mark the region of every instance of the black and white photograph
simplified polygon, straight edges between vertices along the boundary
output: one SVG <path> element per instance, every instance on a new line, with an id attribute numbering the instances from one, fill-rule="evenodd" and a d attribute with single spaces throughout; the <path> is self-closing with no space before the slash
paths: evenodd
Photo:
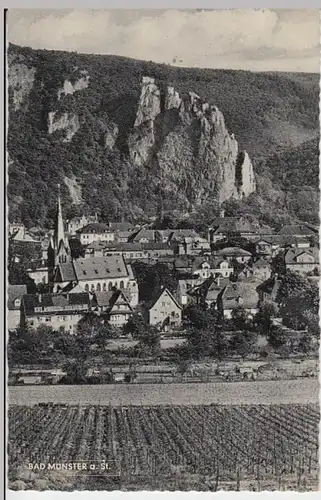
<path id="1" fill-rule="evenodd" d="M 6 218 L 7 271 L 6 292 L 7 426 L 7 484 L 10 491 L 77 492 L 87 491 L 248 492 L 279 491 L 318 492 L 319 488 L 319 296 L 320 274 L 319 247 L 319 176 L 320 12 L 315 9 L 31 9 L 7 9 L 5 17 L 6 42 Z"/>

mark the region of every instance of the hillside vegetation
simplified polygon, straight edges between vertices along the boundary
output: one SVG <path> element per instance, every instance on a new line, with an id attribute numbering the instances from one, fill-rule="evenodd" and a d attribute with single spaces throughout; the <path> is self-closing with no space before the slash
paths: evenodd
<path id="1" fill-rule="evenodd" d="M 217 106 L 222 111 L 229 132 L 235 134 L 241 148 L 248 151 L 257 175 L 257 192 L 244 201 L 227 203 L 231 211 L 246 210 L 258 219 L 277 224 L 297 218 L 317 223 L 318 213 L 318 75 L 279 73 L 253 73 L 245 71 L 179 68 L 115 56 L 93 55 L 31 49 L 10 45 L 8 53 L 9 73 L 9 128 L 8 132 L 9 174 L 8 196 L 10 220 L 22 220 L 27 226 L 50 225 L 56 200 L 56 183 L 61 182 L 65 215 L 70 217 L 83 211 L 97 211 L 104 218 L 141 218 L 159 211 L 161 196 L 166 207 L 166 193 L 156 196 L 148 170 L 133 169 L 128 152 L 128 137 L 133 129 L 143 76 L 154 76 L 159 83 L 173 86 L 183 96 L 189 92 L 195 92 L 203 99 Z M 53 112 L 60 119 L 64 114 L 77 115 L 79 128 L 68 142 L 64 142 L 61 129 L 48 134 L 48 114 Z M 74 84 L 85 74 L 90 78 L 88 86 L 58 99 L 58 91 L 62 89 L 66 80 Z M 196 211 L 211 218 L 217 209 L 214 199 L 210 210 L 197 206 Z M 168 200 L 167 209 L 175 207 L 175 200 Z M 112 143 L 112 147 L 106 146 L 106 136 Z M 187 206 L 177 207 L 183 213 Z M 113 135 L 116 126 L 118 130 L 117 137 Z"/>

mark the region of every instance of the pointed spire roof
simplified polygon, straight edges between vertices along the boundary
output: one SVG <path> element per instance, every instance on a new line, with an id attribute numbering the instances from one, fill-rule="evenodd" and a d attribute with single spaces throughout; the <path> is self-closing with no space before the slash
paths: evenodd
<path id="1" fill-rule="evenodd" d="M 53 240 L 54 246 L 58 252 L 62 244 L 65 246 L 69 245 L 68 244 L 65 235 L 64 228 L 64 224 L 62 214 L 61 202 L 60 193 L 60 184 L 57 185 L 58 189 L 58 198 L 56 215 L 55 222 Z"/>

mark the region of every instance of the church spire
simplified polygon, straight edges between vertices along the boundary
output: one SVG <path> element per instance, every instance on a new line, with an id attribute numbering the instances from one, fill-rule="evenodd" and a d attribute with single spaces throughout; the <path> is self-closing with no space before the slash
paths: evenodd
<path id="1" fill-rule="evenodd" d="M 65 238 L 64 225 L 63 221 L 61 204 L 60 191 L 60 184 L 57 185 L 58 189 L 58 196 L 57 209 L 55 222 L 54 233 L 54 245 L 57 251 L 59 251 L 59 248 L 61 244 L 61 240 L 65 245 Z"/>

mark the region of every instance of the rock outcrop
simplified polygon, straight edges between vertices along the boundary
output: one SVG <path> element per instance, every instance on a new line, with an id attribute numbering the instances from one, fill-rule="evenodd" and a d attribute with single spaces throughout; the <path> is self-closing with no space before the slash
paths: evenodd
<path id="1" fill-rule="evenodd" d="M 223 115 L 217 107 L 202 100 L 196 93 L 191 92 L 182 98 L 173 87 L 162 88 L 156 84 L 154 78 L 143 77 L 141 93 L 137 108 L 136 117 L 133 129 L 128 138 L 128 147 L 131 161 L 138 167 L 154 166 L 163 182 L 163 189 L 175 193 L 185 189 L 189 201 L 192 205 L 202 203 L 205 199 L 215 196 L 221 203 L 230 198 L 239 199 L 255 191 L 255 181 L 253 167 L 247 152 L 239 151 L 238 142 L 227 130 Z"/>
<path id="2" fill-rule="evenodd" d="M 9 63 L 8 70 L 8 85 L 10 90 L 13 94 L 13 106 L 15 111 L 19 110 L 20 108 L 24 107 L 25 111 L 27 108 L 27 99 L 32 88 L 34 83 L 36 68 L 32 67 L 31 68 L 24 64 L 18 64 L 20 63 L 12 64 Z"/>
<path id="3" fill-rule="evenodd" d="M 48 134 L 51 134 L 57 131 L 64 131 L 64 137 L 63 142 L 70 142 L 72 138 L 79 129 L 80 127 L 78 116 L 73 113 L 64 112 L 58 119 L 57 116 L 57 112 L 53 111 L 48 113 Z"/>
<path id="4" fill-rule="evenodd" d="M 88 88 L 89 82 L 89 76 L 86 71 L 83 71 L 83 76 L 82 76 L 72 84 L 69 80 L 65 80 L 62 88 L 57 90 L 57 95 L 59 101 L 61 97 L 61 96 L 70 94 L 71 95 L 72 95 L 77 91 Z"/>

